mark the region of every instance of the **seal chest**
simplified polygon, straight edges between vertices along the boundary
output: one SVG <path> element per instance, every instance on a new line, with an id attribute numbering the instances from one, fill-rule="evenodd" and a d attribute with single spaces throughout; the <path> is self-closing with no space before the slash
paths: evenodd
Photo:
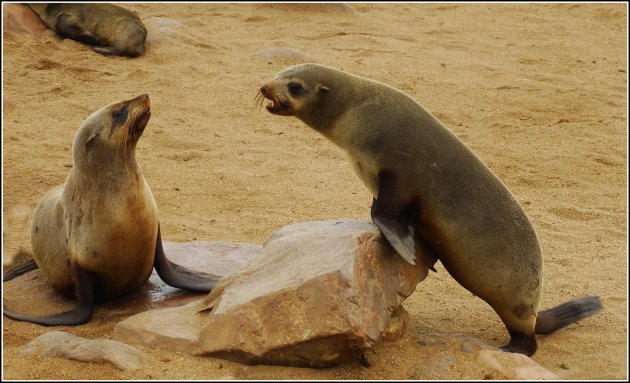
<path id="1" fill-rule="evenodd" d="M 371 214 L 373 220 L 394 249 L 410 263 L 414 264 L 416 243 L 431 253 L 461 285 L 490 304 L 501 318 L 508 329 L 512 338 L 506 349 L 532 355 L 536 349 L 535 328 L 542 287 L 542 257 L 533 227 L 519 204 L 505 186 L 467 146 L 411 97 L 388 85 L 317 64 L 300 64 L 286 69 L 260 88 L 258 101 L 269 100 L 266 109 L 273 114 L 296 117 L 343 149 L 348 155 L 357 174 L 374 197 Z"/>

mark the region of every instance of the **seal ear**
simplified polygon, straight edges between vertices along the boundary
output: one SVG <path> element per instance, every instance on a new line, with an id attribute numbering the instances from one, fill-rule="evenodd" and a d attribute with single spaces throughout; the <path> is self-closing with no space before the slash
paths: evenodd
<path id="1" fill-rule="evenodd" d="M 316 86 L 316 90 L 319 92 L 326 93 L 330 91 L 330 89 L 324 85 L 319 84 Z"/>
<path id="2" fill-rule="evenodd" d="M 94 132 L 88 137 L 85 143 L 86 148 L 98 135 L 98 133 Z"/>

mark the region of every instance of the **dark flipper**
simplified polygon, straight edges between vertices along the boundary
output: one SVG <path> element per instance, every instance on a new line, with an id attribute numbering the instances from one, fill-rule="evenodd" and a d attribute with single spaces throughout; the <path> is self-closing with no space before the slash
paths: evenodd
<path id="1" fill-rule="evenodd" d="M 553 308 L 538 313 L 536 322 L 535 331 L 536 334 L 549 334 L 577 321 L 592 315 L 602 310 L 602 306 L 598 296 L 590 296 L 567 302 Z M 520 353 L 529 356 L 533 355 L 537 348 L 536 338 L 534 334 L 528 335 L 514 332 L 510 332 L 511 338 L 510 343 L 500 348 L 504 351 Z"/>
<path id="2" fill-rule="evenodd" d="M 536 334 L 549 334 L 577 321 L 592 315 L 602 310 L 602 305 L 598 296 L 591 296 L 569 301 L 550 309 L 538 313 L 535 330 Z"/>
<path id="3" fill-rule="evenodd" d="M 92 46 L 92 49 L 96 52 L 106 56 L 115 55 L 121 55 L 121 50 L 110 47 L 96 46 Z"/>
<path id="4" fill-rule="evenodd" d="M 93 46 L 107 46 L 108 42 L 91 32 L 83 28 L 77 17 L 63 13 L 57 17 L 56 24 L 56 28 L 57 32 L 74 40 Z"/>
<path id="5" fill-rule="evenodd" d="M 93 275 L 86 271 L 74 265 L 73 269 L 75 282 L 75 292 L 78 301 L 76 309 L 61 313 L 42 316 L 35 316 L 20 314 L 4 309 L 2 314 L 14 320 L 30 322 L 47 326 L 70 326 L 83 324 L 89 322 L 94 310 L 94 300 L 95 296 L 94 279 Z"/>
<path id="6" fill-rule="evenodd" d="M 30 271 L 38 269 L 38 266 L 33 259 L 31 259 L 17 266 L 9 271 L 3 275 L 3 282 L 11 280 L 18 276 Z"/>
<path id="7" fill-rule="evenodd" d="M 174 263 L 173 263 L 166 258 L 162 245 L 160 229 L 158 224 L 158 233 L 155 254 L 154 267 L 161 279 L 169 285 L 174 287 L 193 291 L 204 292 L 208 292 L 213 288 L 219 278 L 206 273 L 194 271 Z"/>
<path id="8" fill-rule="evenodd" d="M 394 177 L 385 172 L 379 173 L 379 188 L 378 197 L 374 199 L 371 211 L 371 216 L 374 223 L 380 230 L 394 249 L 410 264 L 415 265 L 415 247 L 414 243 L 415 229 L 415 221 L 417 213 L 417 209 L 411 208 L 405 201 L 401 200 Z"/>
<path id="9" fill-rule="evenodd" d="M 499 348 L 505 352 L 510 352 L 523 354 L 527 356 L 532 356 L 537 349 L 537 342 L 534 333 L 529 336 L 521 333 L 515 332 L 510 332 L 511 338 L 510 342 L 506 345 Z"/>

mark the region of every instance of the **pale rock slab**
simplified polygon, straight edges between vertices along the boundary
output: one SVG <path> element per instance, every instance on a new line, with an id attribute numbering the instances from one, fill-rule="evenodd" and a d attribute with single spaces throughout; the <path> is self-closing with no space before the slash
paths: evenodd
<path id="1" fill-rule="evenodd" d="M 27 354 L 35 353 L 47 357 L 57 357 L 86 362 L 104 363 L 108 362 L 112 364 L 120 370 L 131 370 L 140 368 L 142 364 L 146 361 L 148 357 L 136 348 L 120 342 L 108 339 L 98 339 L 92 340 L 75 336 L 69 333 L 61 331 L 50 331 L 30 341 L 22 353 Z"/>
<path id="2" fill-rule="evenodd" d="M 398 313 L 402 301 L 415 291 L 416 285 L 426 277 L 435 260 L 419 252 L 416 266 L 408 264 L 391 248 L 374 224 L 364 221 L 344 220 L 300 223 L 283 227 L 269 238 L 260 254 L 236 272 L 221 281 L 204 300 L 184 307 L 149 311 L 120 322 L 114 330 L 114 337 L 123 341 L 176 350 L 198 355 L 214 356 L 249 364 L 263 364 L 320 367 L 330 366 L 354 359 L 384 337 L 391 339 L 404 334 L 404 324 L 396 323 L 397 330 L 389 331 L 393 313 Z M 404 320 L 404 315 L 398 315 L 398 321 Z"/>
<path id="3" fill-rule="evenodd" d="M 234 272 L 262 251 L 261 245 L 215 241 L 198 241 L 182 243 L 167 241 L 163 241 L 163 248 L 168 258 L 174 262 L 192 269 L 215 275 L 219 278 L 224 277 Z M 119 321 L 121 318 L 151 309 L 178 306 L 203 298 L 206 294 L 195 293 L 166 285 L 153 270 L 149 280 L 139 291 L 112 301 L 97 304 L 92 320 L 99 320 L 107 322 Z M 63 296 L 51 287 L 42 275 L 40 270 L 33 270 L 3 284 L 3 304 L 15 312 L 37 315 L 44 315 L 68 310 L 76 304 L 76 299 Z M 24 252 L 29 256 L 21 257 L 20 262 L 32 258 L 32 254 Z M 4 272 L 11 268 L 5 267 Z"/>
<path id="4" fill-rule="evenodd" d="M 538 364 L 530 358 L 524 355 L 515 353 L 504 352 L 497 350 L 480 350 L 478 356 L 478 360 L 483 364 L 491 368 L 500 374 L 507 376 L 508 379 L 523 380 L 559 380 L 558 376 Z"/>
<path id="5" fill-rule="evenodd" d="M 498 348 L 489 345 L 479 339 L 455 334 L 448 335 L 442 334 L 428 334 L 418 337 L 415 341 L 420 347 L 415 372 L 408 378 L 422 380 L 432 379 L 447 380 L 552 380 L 559 380 L 558 376 L 537 363 L 525 355 L 500 351 Z"/>

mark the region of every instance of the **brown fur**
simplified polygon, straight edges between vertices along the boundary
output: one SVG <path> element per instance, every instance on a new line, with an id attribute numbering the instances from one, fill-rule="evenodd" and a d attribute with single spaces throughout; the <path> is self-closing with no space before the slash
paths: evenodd
<path id="1" fill-rule="evenodd" d="M 136 14 L 124 8 L 111 4 L 83 3 L 50 4 L 46 3 L 30 3 L 29 6 L 37 13 L 47 26 L 61 36 L 70 38 L 89 45 L 97 52 L 106 55 L 117 55 L 135 57 L 141 55 L 144 50 L 144 44 L 147 34 L 146 28 Z"/>
<path id="2" fill-rule="evenodd" d="M 506 187 L 467 146 L 411 97 L 388 85 L 317 64 L 300 64 L 284 70 L 261 88 L 259 99 L 268 98 L 267 110 L 275 114 L 296 117 L 346 151 L 357 174 L 375 198 L 375 204 L 380 198 L 381 180 L 387 180 L 395 194 L 385 206 L 402 207 L 402 217 L 412 215 L 402 226 L 405 230 L 409 222 L 414 226 L 411 240 L 419 241 L 434 253 L 451 275 L 463 286 L 492 306 L 505 324 L 512 337 L 507 349 L 529 354 L 536 351 L 535 326 L 541 298 L 543 267 L 541 251 L 532 225 L 515 198 Z M 562 325 L 576 320 L 577 314 L 567 320 Z"/>

